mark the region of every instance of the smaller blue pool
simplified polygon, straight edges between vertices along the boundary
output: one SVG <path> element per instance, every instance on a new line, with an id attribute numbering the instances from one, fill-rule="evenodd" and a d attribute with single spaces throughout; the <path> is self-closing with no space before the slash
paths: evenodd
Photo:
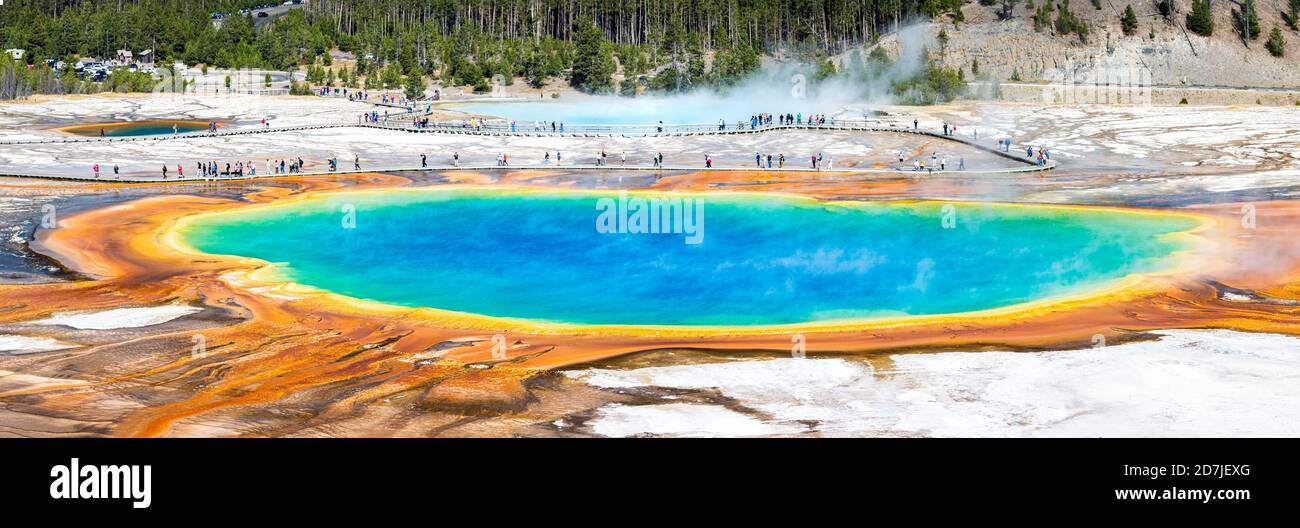
<path id="1" fill-rule="evenodd" d="M 163 135 L 175 133 L 185 133 L 205 130 L 210 126 L 206 123 L 193 121 L 149 120 L 143 121 L 96 124 L 73 127 L 63 130 L 74 135 L 89 137 L 122 137 Z"/>

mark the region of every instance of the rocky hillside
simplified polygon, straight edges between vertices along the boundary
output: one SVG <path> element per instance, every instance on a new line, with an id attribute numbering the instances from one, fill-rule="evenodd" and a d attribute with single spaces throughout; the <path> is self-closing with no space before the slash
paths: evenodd
<path id="1" fill-rule="evenodd" d="M 1215 24 L 1212 36 L 1205 37 L 1186 30 L 1186 18 L 1193 0 L 1171 0 L 1174 10 L 1168 20 L 1160 15 L 1155 1 L 1100 0 L 1100 10 L 1089 0 L 1067 0 L 1070 11 L 1088 26 L 1086 43 L 1075 33 L 1057 34 L 1051 23 L 1036 30 L 1033 17 L 1042 0 L 1036 0 L 1033 4 L 1019 3 L 1008 21 L 998 17 L 999 6 L 984 6 L 972 1 L 963 7 L 964 23 L 931 23 L 926 30 L 936 39 L 931 46 L 940 46 L 940 29 L 948 36 L 941 55 L 946 64 L 961 68 L 969 80 L 977 63 L 979 72 L 1006 82 L 1016 73 L 1026 82 L 1043 81 L 1058 82 L 1063 78 L 1083 79 L 1131 67 L 1150 72 L 1150 83 L 1157 86 L 1292 89 L 1300 88 L 1300 34 L 1285 24 L 1286 0 L 1256 0 L 1261 32 L 1247 47 L 1234 27 L 1232 11 L 1241 7 L 1234 0 L 1212 0 L 1211 8 Z M 1286 42 L 1284 55 L 1276 58 L 1264 46 L 1273 27 L 1279 27 Z M 1139 20 L 1134 35 L 1125 36 L 1120 25 L 1124 9 L 1131 4 Z M 899 45 L 892 36 L 881 43 L 888 48 Z M 1053 23 L 1059 14 L 1059 9 L 1050 14 Z"/>

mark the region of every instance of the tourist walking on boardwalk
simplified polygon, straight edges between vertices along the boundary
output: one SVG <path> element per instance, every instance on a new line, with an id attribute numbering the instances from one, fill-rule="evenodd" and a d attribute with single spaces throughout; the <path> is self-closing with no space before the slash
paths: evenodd
<path id="1" fill-rule="evenodd" d="M 426 155 L 422 153 L 420 157 L 421 161 L 421 168 L 427 168 L 427 160 Z"/>
<path id="2" fill-rule="evenodd" d="M 458 167 L 459 165 L 459 157 L 458 152 L 454 152 L 453 155 L 453 166 Z"/>
<path id="3" fill-rule="evenodd" d="M 95 179 L 98 179 L 99 175 L 99 167 L 98 163 L 94 163 L 92 167 L 93 175 Z"/>
<path id="4" fill-rule="evenodd" d="M 755 157 L 756 165 L 758 168 L 762 168 L 762 159 L 761 154 L 756 152 Z"/>
<path id="5" fill-rule="evenodd" d="M 166 164 L 165 163 L 162 167 L 162 179 L 166 180 L 168 172 L 168 168 Z"/>
<path id="6" fill-rule="evenodd" d="M 784 167 L 785 157 L 783 153 L 779 153 L 779 161 L 778 168 L 782 168 Z"/>
<path id="7" fill-rule="evenodd" d="M 625 166 L 626 162 L 626 153 L 621 151 L 620 156 L 620 166 Z"/>
<path id="8" fill-rule="evenodd" d="M 113 170 L 115 178 L 117 178 L 118 177 L 120 173 L 120 169 L 118 165 L 116 163 L 113 168 Z"/>
<path id="9" fill-rule="evenodd" d="M 965 170 L 964 156 L 959 158 L 959 162 L 958 169 L 961 170 Z"/>
<path id="10" fill-rule="evenodd" d="M 178 179 L 182 179 L 184 178 L 183 169 L 182 165 L 179 162 L 177 168 Z"/>
<path id="11" fill-rule="evenodd" d="M 913 122 L 913 126 L 914 130 L 917 130 L 919 127 L 919 123 L 917 119 L 914 119 Z"/>
<path id="12" fill-rule="evenodd" d="M 557 150 L 555 160 L 556 158 L 556 166 L 560 165 L 561 161 L 561 152 Z"/>
<path id="13" fill-rule="evenodd" d="M 359 155 L 354 155 L 354 170 L 360 170 L 361 168 L 359 162 Z"/>

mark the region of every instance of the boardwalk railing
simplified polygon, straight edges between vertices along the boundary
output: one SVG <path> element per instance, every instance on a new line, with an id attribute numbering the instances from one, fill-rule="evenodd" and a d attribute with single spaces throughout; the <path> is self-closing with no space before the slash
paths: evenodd
<path id="1" fill-rule="evenodd" d="M 900 176 L 912 175 L 929 176 L 955 173 L 974 174 L 1010 174 L 1036 172 L 1050 170 L 1056 167 L 1054 161 L 1043 165 L 1027 165 L 996 169 L 957 170 L 953 169 L 941 170 L 926 169 L 919 172 L 909 169 L 847 168 L 821 169 L 788 167 L 767 169 L 744 166 L 734 166 L 705 168 L 700 166 L 607 165 L 585 164 L 564 165 L 542 164 L 509 165 L 487 164 L 434 164 L 426 166 L 366 166 L 361 169 L 325 170 L 313 170 L 295 173 L 200 176 L 189 174 L 183 177 L 172 175 L 165 180 L 156 175 L 115 175 L 105 172 L 97 176 L 88 171 L 80 174 L 13 173 L 0 171 L 0 177 L 16 177 L 106 183 L 164 183 L 227 182 L 293 177 L 382 173 L 461 170 L 487 170 L 491 169 L 520 170 L 562 169 L 567 171 L 596 172 L 684 172 L 695 171 L 730 172 L 812 173 L 825 174 L 839 177 L 855 175 L 878 175 L 882 174 Z"/>
<path id="2" fill-rule="evenodd" d="M 426 126 L 417 126 L 409 122 L 396 121 L 391 117 L 385 122 L 367 124 L 387 128 L 420 131 L 441 131 L 493 135 L 599 137 L 638 137 L 740 134 L 755 133 L 773 130 L 805 129 L 810 130 L 861 130 L 876 129 L 887 125 L 877 120 L 836 120 L 818 124 L 807 123 L 754 125 L 747 123 L 631 124 L 565 124 L 558 122 L 530 123 L 502 120 L 476 120 L 466 119 L 431 121 Z"/>
<path id="3" fill-rule="evenodd" d="M 308 130 L 363 127 L 415 133 L 510 137 L 561 137 L 582 138 L 605 137 L 676 137 L 753 134 L 795 130 L 826 132 L 885 132 L 923 135 L 960 143 L 1025 165 L 1017 168 L 971 171 L 977 173 L 1010 173 L 1052 170 L 1057 166 L 1051 159 L 1040 162 L 1026 153 L 1024 146 L 993 147 L 993 137 L 982 141 L 974 135 L 945 134 L 940 131 L 916 127 L 900 127 L 876 120 L 837 120 L 821 124 L 784 124 L 749 126 L 705 124 L 649 125 L 567 125 L 563 128 L 535 127 L 530 123 L 525 127 L 505 121 L 447 121 L 431 122 L 426 126 L 417 126 L 413 123 L 374 123 L 309 125 L 285 127 L 265 127 L 145 136 L 71 138 L 0 141 L 0 145 L 15 145 L 49 143 L 120 142 L 175 140 Z M 257 178 L 305 175 L 420 170 L 445 170 L 458 168 L 449 164 L 435 167 L 396 167 L 376 168 L 359 171 L 320 171 L 295 174 L 258 175 Z M 158 177 L 126 177 L 118 179 L 103 177 L 39 174 L 4 174 L 8 176 L 104 181 L 160 182 Z M 564 166 L 571 169 L 630 170 L 699 170 L 703 167 L 628 167 L 608 165 Z M 913 173 L 908 169 L 879 169 L 845 168 L 820 172 L 867 173 Z M 211 178 L 187 176 L 180 179 L 175 178 L 165 181 L 203 181 Z M 708 170 L 756 170 L 751 167 L 714 167 Z M 510 168 L 556 168 L 549 165 Z M 471 168 L 503 168 L 508 167 L 478 165 Z M 814 169 L 780 169 L 787 171 L 809 171 Z M 955 171 L 936 171 L 931 168 L 926 173 Z"/>

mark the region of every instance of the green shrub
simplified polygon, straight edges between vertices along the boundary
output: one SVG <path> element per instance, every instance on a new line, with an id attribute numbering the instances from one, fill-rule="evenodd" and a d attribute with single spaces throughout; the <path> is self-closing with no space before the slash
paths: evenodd
<path id="1" fill-rule="evenodd" d="M 1285 42 L 1282 34 L 1279 28 L 1275 26 L 1272 30 L 1266 43 L 1267 50 L 1275 57 L 1280 57 L 1284 55 L 1285 51 Z"/>
<path id="2" fill-rule="evenodd" d="M 1131 36 L 1135 33 L 1138 26 L 1138 21 L 1134 10 L 1131 5 L 1127 5 L 1122 18 L 1121 19 L 1121 27 L 1124 35 Z"/>
<path id="3" fill-rule="evenodd" d="M 950 69 L 931 61 L 920 71 L 909 78 L 897 81 L 892 86 L 892 90 L 895 96 L 905 104 L 932 104 L 950 102 L 966 92 L 966 84 L 958 70 Z"/>
<path id="4" fill-rule="evenodd" d="M 1186 18 L 1186 25 L 1187 29 L 1199 35 L 1206 36 L 1211 36 L 1214 29 L 1214 23 L 1212 15 L 1209 8 L 1208 0 L 1193 0 L 1191 10 Z"/>

